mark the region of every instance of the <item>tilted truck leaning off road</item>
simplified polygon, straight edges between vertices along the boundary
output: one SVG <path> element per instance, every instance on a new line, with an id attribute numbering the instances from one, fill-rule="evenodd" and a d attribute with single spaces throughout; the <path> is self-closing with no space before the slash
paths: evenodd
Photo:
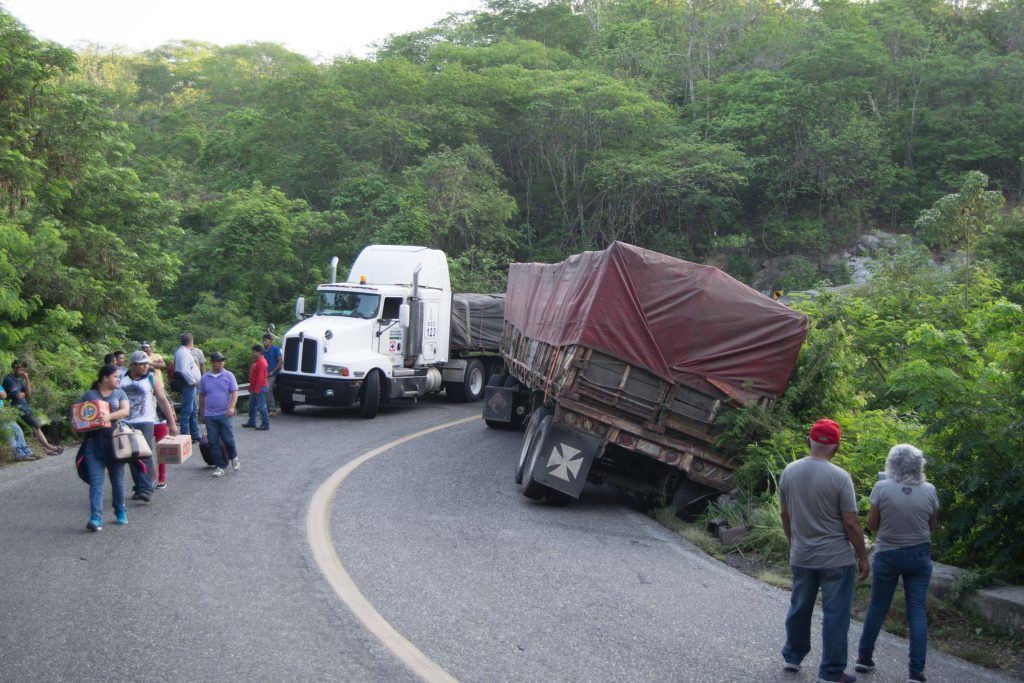
<path id="1" fill-rule="evenodd" d="M 698 265 L 616 241 L 605 251 L 582 253 L 557 264 L 519 263 L 510 266 L 500 351 L 507 374 L 491 377 L 485 390 L 484 417 L 489 427 L 518 426 L 529 418 L 514 478 L 525 496 L 558 504 L 579 496 L 586 480 L 614 485 L 647 504 L 666 504 L 675 496 L 677 506 L 708 495 L 732 489 L 736 462 L 715 449 L 716 421 L 725 410 L 748 403 L 772 401 L 784 393 L 808 328 L 806 317 L 753 290 L 714 267 Z"/>
<path id="2" fill-rule="evenodd" d="M 370 245 L 357 256 L 346 282 L 336 282 L 337 258 L 332 259 L 331 282 L 319 286 L 316 312 L 306 317 L 304 298 L 296 300 L 297 324 L 285 334 L 283 368 L 276 381 L 275 395 L 284 412 L 292 412 L 297 405 L 348 406 L 358 404 L 362 417 L 373 418 L 381 405 L 400 398 L 415 398 L 444 390 L 451 400 L 469 402 L 481 399 L 485 380 L 501 364 L 497 352 L 501 333 L 503 300 L 500 295 L 452 294 L 446 256 L 442 251 L 412 246 Z"/>

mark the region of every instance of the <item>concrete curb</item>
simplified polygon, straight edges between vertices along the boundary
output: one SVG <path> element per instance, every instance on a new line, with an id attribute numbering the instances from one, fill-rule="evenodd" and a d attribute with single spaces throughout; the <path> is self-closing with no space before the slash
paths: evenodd
<path id="1" fill-rule="evenodd" d="M 1024 629 L 1024 586 L 996 585 L 973 592 L 965 598 L 966 604 L 990 621 L 1001 626 L 1013 629 Z M 933 561 L 933 573 L 929 590 L 935 595 L 941 597 L 951 593 L 957 580 L 967 574 L 966 570 Z"/>

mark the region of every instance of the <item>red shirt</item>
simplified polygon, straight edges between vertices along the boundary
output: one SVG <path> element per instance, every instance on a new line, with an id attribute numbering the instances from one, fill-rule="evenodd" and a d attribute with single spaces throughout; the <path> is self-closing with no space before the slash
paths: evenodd
<path id="1" fill-rule="evenodd" d="M 268 369 L 266 361 L 261 355 L 250 367 L 249 380 L 249 393 L 258 393 L 263 388 L 268 386 Z"/>

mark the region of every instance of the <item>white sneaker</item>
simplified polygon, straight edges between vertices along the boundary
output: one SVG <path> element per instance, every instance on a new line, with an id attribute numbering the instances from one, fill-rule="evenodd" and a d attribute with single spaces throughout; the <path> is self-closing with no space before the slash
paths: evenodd
<path id="1" fill-rule="evenodd" d="M 237 457 L 230 461 L 231 462 L 233 470 L 234 471 L 239 471 L 240 467 L 240 463 L 238 458 Z"/>
<path id="2" fill-rule="evenodd" d="M 223 469 L 219 467 L 216 467 L 213 472 L 212 475 L 214 477 L 222 477 L 226 474 L 225 473 Z"/>

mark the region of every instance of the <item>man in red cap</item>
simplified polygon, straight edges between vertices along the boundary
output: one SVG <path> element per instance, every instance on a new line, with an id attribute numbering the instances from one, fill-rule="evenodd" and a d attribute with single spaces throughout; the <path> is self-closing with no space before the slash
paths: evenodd
<path id="1" fill-rule="evenodd" d="M 855 579 L 867 579 L 869 567 L 862 528 L 858 517 L 853 483 L 849 474 L 831 462 L 840 445 L 841 431 L 837 422 L 823 418 L 813 425 L 808 435 L 809 455 L 788 465 L 779 480 L 780 509 L 783 527 L 790 544 L 790 561 L 792 572 L 791 604 L 786 620 L 786 642 L 782 650 L 785 671 L 796 672 L 810 649 L 811 618 L 819 588 L 822 595 L 822 656 L 817 678 L 818 683 L 852 683 L 857 678 L 845 672 L 847 661 L 847 641 Z"/>

